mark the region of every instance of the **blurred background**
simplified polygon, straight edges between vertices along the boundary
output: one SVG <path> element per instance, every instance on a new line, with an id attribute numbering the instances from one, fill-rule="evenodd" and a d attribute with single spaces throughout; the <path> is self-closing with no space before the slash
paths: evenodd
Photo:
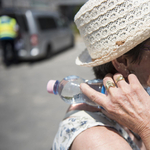
<path id="1" fill-rule="evenodd" d="M 19 29 L 18 36 L 15 41 L 15 50 L 17 51 L 19 62 L 14 64 L 11 60 L 12 56 L 11 45 L 7 45 L 7 57 L 12 64 L 6 67 L 3 62 L 2 45 L 0 45 L 0 150 L 48 150 L 51 148 L 53 140 L 59 126 L 60 121 L 62 120 L 69 105 L 62 101 L 59 96 L 48 94 L 46 89 L 47 83 L 50 79 L 62 80 L 65 77 L 71 75 L 76 75 L 86 79 L 94 79 L 92 68 L 81 67 L 75 65 L 75 59 L 85 48 L 84 42 L 80 36 L 73 21 L 74 16 L 81 6 L 87 0 L 12 0 L 0 0 L 0 16 L 7 15 L 16 19 Z"/>

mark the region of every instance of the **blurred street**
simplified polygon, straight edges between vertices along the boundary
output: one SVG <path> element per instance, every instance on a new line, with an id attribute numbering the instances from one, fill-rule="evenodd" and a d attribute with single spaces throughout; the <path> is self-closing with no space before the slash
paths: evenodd
<path id="1" fill-rule="evenodd" d="M 62 52 L 48 59 L 31 63 L 26 62 L 22 62 L 17 65 L 13 65 L 8 68 L 5 68 L 0 60 L 0 125 L 0 150 L 50 150 L 54 137 L 59 125 L 59 123 L 63 118 L 66 111 L 69 105 L 65 103 L 61 100 L 59 96 L 51 95 L 47 93 L 46 88 L 47 82 L 51 79 L 56 79 L 60 80 L 64 77 L 71 75 L 77 75 L 82 77 L 86 79 L 93 79 L 94 77 L 93 73 L 90 68 L 75 66 L 75 58 L 84 50 L 85 46 L 81 39 L 77 37 L 75 47 Z"/>

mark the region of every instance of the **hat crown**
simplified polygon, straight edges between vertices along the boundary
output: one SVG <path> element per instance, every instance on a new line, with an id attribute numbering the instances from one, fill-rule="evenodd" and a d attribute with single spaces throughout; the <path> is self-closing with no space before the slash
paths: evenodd
<path id="1" fill-rule="evenodd" d="M 75 22 L 77 26 L 84 41 L 91 58 L 94 61 L 98 59 L 99 63 L 94 65 L 98 65 L 112 60 L 120 56 L 148 38 L 149 38 L 150 28 L 150 0 L 89 0 L 78 12 L 75 17 Z"/>

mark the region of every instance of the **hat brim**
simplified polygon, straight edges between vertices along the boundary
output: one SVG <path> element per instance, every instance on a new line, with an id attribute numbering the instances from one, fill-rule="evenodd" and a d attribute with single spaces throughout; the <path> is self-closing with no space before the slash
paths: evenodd
<path id="1" fill-rule="evenodd" d="M 131 47 L 127 47 L 125 50 L 121 45 L 119 48 L 114 51 L 113 52 L 113 53 L 106 54 L 106 55 L 100 58 L 94 59 L 92 59 L 87 49 L 84 50 L 76 59 L 76 65 L 88 67 L 92 67 L 101 65 L 109 62 L 115 59 L 116 58 L 117 58 L 125 53 L 131 49 Z"/>
<path id="2" fill-rule="evenodd" d="M 90 56 L 88 51 L 86 48 L 76 59 L 76 64 L 80 66 L 91 67 L 97 66 L 102 64 L 105 62 L 103 61 L 102 61 L 99 59 L 92 60 L 91 56 Z"/>
<path id="3" fill-rule="evenodd" d="M 88 50 L 86 48 L 76 59 L 76 64 L 80 66 L 91 67 L 98 66 L 104 64 L 113 60 L 119 57 L 129 51 L 133 48 L 147 39 L 150 38 L 150 27 L 149 27 L 143 31 L 140 32 L 135 35 L 133 35 L 133 37 L 128 38 L 124 44 L 120 46 L 111 53 L 107 54 L 107 55 L 100 58 L 95 59 L 93 60 L 89 54 Z"/>

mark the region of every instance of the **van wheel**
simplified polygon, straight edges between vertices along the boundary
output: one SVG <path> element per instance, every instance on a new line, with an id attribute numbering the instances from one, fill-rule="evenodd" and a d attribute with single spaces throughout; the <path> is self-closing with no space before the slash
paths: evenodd
<path id="1" fill-rule="evenodd" d="M 48 58 L 50 57 L 52 53 L 51 48 L 51 47 L 52 46 L 48 45 L 46 50 L 46 54 L 45 57 Z"/>

